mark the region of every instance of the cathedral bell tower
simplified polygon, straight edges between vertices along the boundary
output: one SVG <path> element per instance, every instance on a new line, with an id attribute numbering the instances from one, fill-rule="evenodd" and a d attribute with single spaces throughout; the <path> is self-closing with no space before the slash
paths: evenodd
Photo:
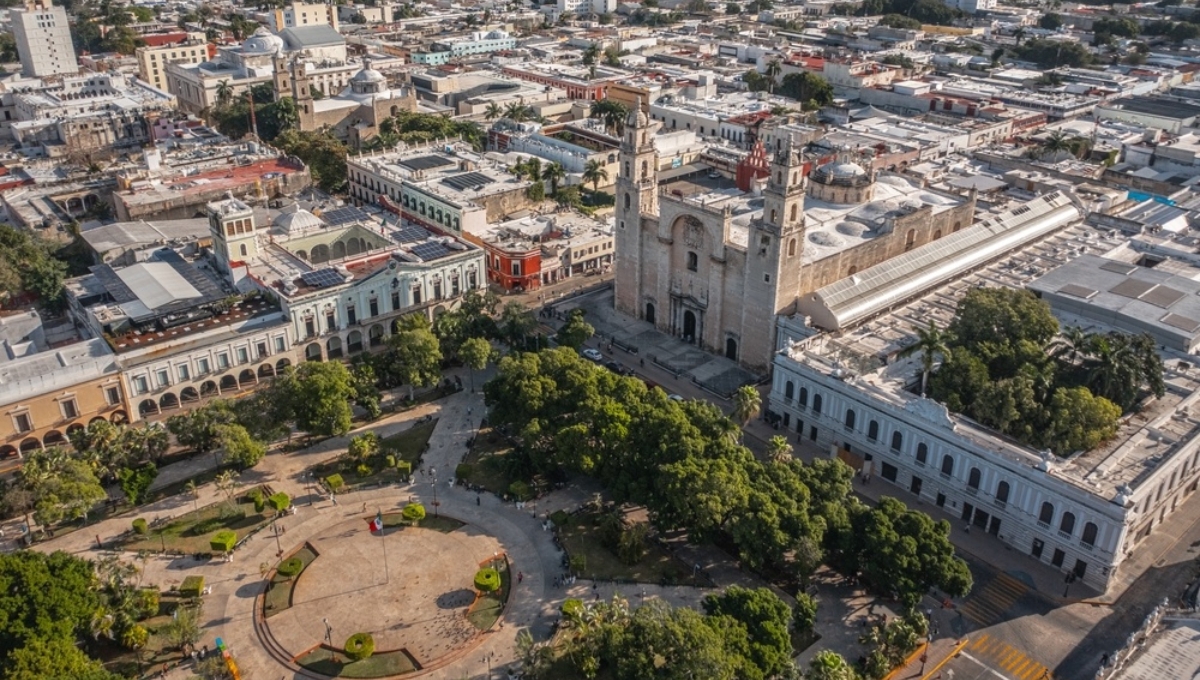
<path id="1" fill-rule="evenodd" d="M 771 299 L 770 307 L 773 315 L 793 313 L 800 283 L 802 253 L 804 248 L 805 226 L 804 206 L 805 196 L 805 180 L 802 161 L 790 138 L 784 141 L 772 158 L 767 185 L 764 191 L 764 211 L 761 219 L 753 222 L 748 259 L 759 271 L 756 281 L 748 281 L 747 285 L 761 286 Z"/>
<path id="2" fill-rule="evenodd" d="M 627 115 L 618 158 L 619 166 L 616 184 L 615 275 L 615 304 L 618 310 L 637 318 L 646 318 L 649 309 L 639 297 L 642 286 L 643 266 L 657 266 L 656 262 L 642 263 L 643 242 L 642 215 L 658 216 L 657 155 L 653 144 L 658 124 L 651 121 L 642 110 L 641 97 Z M 648 238 L 655 237 L 653 228 Z M 654 322 L 652 311 L 648 320 Z"/>

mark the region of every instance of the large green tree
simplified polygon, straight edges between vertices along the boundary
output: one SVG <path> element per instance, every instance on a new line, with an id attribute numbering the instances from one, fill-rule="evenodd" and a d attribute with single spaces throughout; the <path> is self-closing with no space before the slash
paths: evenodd
<path id="1" fill-rule="evenodd" d="M 587 323 L 585 319 L 585 311 L 581 309 L 575 309 L 570 312 L 566 321 L 555 336 L 555 341 L 560 345 L 577 350 L 589 339 L 594 335 L 594 327 Z"/>
<path id="2" fill-rule="evenodd" d="M 791 664 L 792 647 L 789 632 L 789 623 L 793 614 L 786 604 L 768 588 L 750 589 L 732 585 L 722 593 L 708 596 L 703 601 L 704 612 L 710 616 L 729 616 L 745 627 L 748 637 L 748 656 L 752 666 L 758 673 L 758 677 L 769 678 L 782 674 Z M 740 678 L 748 678 L 743 674 Z"/>
<path id="3" fill-rule="evenodd" d="M 323 436 L 338 436 L 350 431 L 352 419 L 350 403 L 354 395 L 354 384 L 349 370 L 341 362 L 307 362 L 274 383 L 280 387 L 274 396 L 286 401 L 297 428 L 314 435 Z"/>
<path id="4" fill-rule="evenodd" d="M 413 398 L 415 388 L 435 385 L 441 376 L 442 351 L 438 339 L 434 334 L 427 319 L 421 314 L 413 314 L 402 318 L 398 332 L 387 338 L 389 349 L 384 360 L 388 374 L 395 383 L 409 385 L 409 399 Z"/>

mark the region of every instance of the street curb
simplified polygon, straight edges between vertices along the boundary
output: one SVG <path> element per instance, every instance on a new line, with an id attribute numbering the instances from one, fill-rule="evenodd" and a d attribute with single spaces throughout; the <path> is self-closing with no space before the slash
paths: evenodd
<path id="1" fill-rule="evenodd" d="M 901 664 L 897 666 L 882 679 L 885 680 L 894 680 L 898 674 L 908 669 L 922 654 L 926 653 L 929 646 L 928 642 L 922 642 Z"/>
<path id="2" fill-rule="evenodd" d="M 923 676 L 921 680 L 926 680 L 935 673 L 937 673 L 944 665 L 961 652 L 970 641 L 970 639 L 964 637 L 960 642 L 956 644 L 952 651 L 948 654 Z"/>

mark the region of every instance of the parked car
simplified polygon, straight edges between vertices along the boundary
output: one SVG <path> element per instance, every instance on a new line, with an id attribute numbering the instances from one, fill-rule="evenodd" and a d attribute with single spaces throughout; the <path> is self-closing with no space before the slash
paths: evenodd
<path id="1" fill-rule="evenodd" d="M 678 394 L 668 394 L 668 399 L 678 402 L 682 402 L 685 401 L 685 398 Z"/>
<path id="2" fill-rule="evenodd" d="M 599 350 L 590 348 L 588 348 L 581 351 L 581 355 L 587 359 L 598 363 L 603 361 L 603 356 Z"/>

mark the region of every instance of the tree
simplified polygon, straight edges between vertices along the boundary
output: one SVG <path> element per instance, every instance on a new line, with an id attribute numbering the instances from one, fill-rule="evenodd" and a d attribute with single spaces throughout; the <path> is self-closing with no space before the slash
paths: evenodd
<path id="1" fill-rule="evenodd" d="M 171 621 L 162 628 L 161 632 L 172 647 L 182 650 L 186 647 L 195 643 L 200 639 L 201 633 L 199 622 L 199 608 L 185 606 L 177 608 Z"/>
<path id="2" fill-rule="evenodd" d="M 144 502 L 146 495 L 158 473 L 156 466 L 152 463 L 148 463 L 136 469 L 122 468 L 117 475 L 121 488 L 130 504 L 136 506 Z"/>
<path id="3" fill-rule="evenodd" d="M 368 432 L 352 437 L 348 446 L 348 452 L 351 458 L 360 462 L 365 461 L 377 454 L 380 450 L 380 441 L 378 435 L 374 432 Z"/>
<path id="4" fill-rule="evenodd" d="M 817 601 L 811 596 L 804 592 L 796 593 L 796 603 L 793 607 L 791 621 L 793 631 L 799 634 L 808 634 L 812 632 L 815 626 L 818 607 Z"/>
<path id="5" fill-rule="evenodd" d="M 349 371 L 339 362 L 306 362 L 282 378 L 276 380 L 276 385 L 282 385 L 280 397 L 289 404 L 297 428 L 313 435 L 324 436 L 339 436 L 349 431 L 353 419 L 349 403 L 354 394 L 353 382 Z"/>
<path id="6" fill-rule="evenodd" d="M 84 652 L 78 648 L 73 640 L 64 637 L 33 638 L 23 646 L 12 651 L 7 662 L 2 668 L 5 680 L 44 680 L 48 678 L 69 678 L 73 680 L 119 680 L 120 676 L 110 673 L 103 668 L 99 661 L 88 658 Z"/>
<path id="7" fill-rule="evenodd" d="M 515 350 L 518 340 L 524 345 L 529 334 L 537 328 L 537 321 L 532 312 L 523 304 L 515 301 L 507 303 L 502 309 L 498 323 L 500 332 L 511 348 Z"/>
<path id="8" fill-rule="evenodd" d="M 596 61 L 600 53 L 600 48 L 598 44 L 593 42 L 586 48 L 584 50 L 582 54 L 582 63 L 586 66 L 590 66 L 596 63 Z"/>
<path id="9" fill-rule="evenodd" d="M 388 338 L 391 367 L 398 382 L 409 386 L 409 399 L 413 398 L 415 387 L 428 387 L 436 384 L 441 375 L 440 371 L 442 354 L 438 339 L 432 332 L 429 322 L 423 315 L 415 314 L 404 317 L 400 323 L 400 331 Z"/>
<path id="10" fill-rule="evenodd" d="M 733 405 L 732 418 L 744 427 L 760 412 L 762 401 L 760 393 L 753 385 L 744 385 L 737 389 L 733 396 Z"/>
<path id="11" fill-rule="evenodd" d="M 254 438 L 245 427 L 239 424 L 227 424 L 218 427 L 221 444 L 225 452 L 224 462 L 236 466 L 241 470 L 246 470 L 256 465 L 266 456 L 266 445 Z"/>
<path id="12" fill-rule="evenodd" d="M 599 655 L 603 662 L 613 667 L 617 678 L 651 678 L 658 677 L 681 678 L 695 677 L 710 680 L 734 680 L 738 661 L 728 656 L 723 636 L 697 612 L 688 608 L 672 608 L 661 600 L 652 600 L 639 607 L 630 618 L 623 632 L 615 626 L 608 631 L 614 640 L 604 643 Z M 669 675 L 662 675 L 662 668 L 670 669 Z"/>
<path id="13" fill-rule="evenodd" d="M 934 360 L 937 355 L 944 357 L 949 354 L 945 336 L 931 318 L 926 328 L 917 330 L 917 341 L 900 351 L 899 356 L 906 357 L 918 352 L 921 354 L 922 375 L 921 384 L 921 395 L 925 396 L 929 376 L 933 369 Z"/>
<path id="14" fill-rule="evenodd" d="M 172 415 L 166 422 L 167 429 L 180 445 L 187 447 L 198 453 L 208 453 L 218 448 L 221 444 L 220 427 L 235 422 L 235 415 L 229 402 L 222 399 L 215 399 L 186 413 Z"/>
<path id="15" fill-rule="evenodd" d="M 465 340 L 459 350 L 459 357 L 468 368 L 470 372 L 470 379 L 471 391 L 474 392 L 474 372 L 485 368 L 492 354 L 491 344 L 485 338 L 477 337 Z"/>
<path id="16" fill-rule="evenodd" d="M 786 463 L 792 459 L 793 448 L 785 436 L 775 435 L 767 443 L 767 459 L 772 462 L 779 463 Z"/>
<path id="17" fill-rule="evenodd" d="M 308 167 L 316 184 L 323 190 L 330 193 L 339 192 L 347 182 L 346 166 L 347 152 L 346 146 L 328 131 L 302 131 L 292 127 L 285 130 L 272 140 L 273 145 L 286 153 L 297 157 Z"/>
<path id="18" fill-rule="evenodd" d="M 801 102 L 806 109 L 814 109 L 830 104 L 833 99 L 833 88 L 822 76 L 806 71 L 801 71 L 784 75 L 780 93 Z"/>
<path id="19" fill-rule="evenodd" d="M 233 89 L 228 80 L 220 80 L 217 84 L 215 92 L 216 96 L 216 100 L 218 108 L 224 108 L 228 107 L 233 98 Z"/>
<path id="20" fill-rule="evenodd" d="M 818 652 L 810 661 L 808 670 L 805 675 L 806 680 L 858 680 L 858 675 L 850 664 L 839 654 L 830 650 Z"/>
<path id="21" fill-rule="evenodd" d="M 1047 30 L 1056 31 L 1063 26 L 1063 20 L 1059 14 L 1052 12 L 1046 12 L 1039 18 L 1039 27 Z"/>
<path id="22" fill-rule="evenodd" d="M 565 324 L 559 330 L 555 338 L 557 344 L 577 350 L 589 339 L 594 335 L 594 328 L 584 320 L 585 311 L 581 309 L 574 309 L 569 314 Z"/>
<path id="23" fill-rule="evenodd" d="M 732 585 L 722 593 L 707 596 L 702 603 L 705 613 L 710 616 L 729 616 L 745 627 L 748 635 L 748 658 L 763 677 L 774 677 L 784 672 L 791 664 L 791 640 L 789 634 L 789 622 L 793 615 L 788 606 L 768 588 L 750 589 Z"/>
<path id="24" fill-rule="evenodd" d="M 594 191 L 598 191 L 601 182 L 607 182 L 609 178 L 607 170 L 598 160 L 593 159 L 587 161 L 582 176 L 583 181 L 587 183 L 592 183 Z"/>
<path id="25" fill-rule="evenodd" d="M 34 488 L 36 514 L 39 522 L 46 524 L 53 524 L 68 519 L 86 518 L 88 513 L 96 504 L 105 499 L 107 495 L 92 469 L 86 462 L 67 458 L 59 464 L 53 475 L 39 481 Z"/>
<path id="26" fill-rule="evenodd" d="M 892 13 L 893 14 L 887 14 L 880 18 L 878 25 L 901 29 L 908 29 L 919 30 L 922 25 L 920 21 L 904 15 Z"/>
<path id="27" fill-rule="evenodd" d="M 559 184 L 566 176 L 565 168 L 559 163 L 555 162 L 551 162 L 542 169 L 541 175 L 541 179 L 549 184 L 551 188 L 551 194 L 557 194 L 558 190 Z"/>
<path id="28" fill-rule="evenodd" d="M 369 419 L 375 420 L 382 414 L 381 403 L 382 396 L 378 388 L 378 380 L 374 370 L 370 363 L 364 362 L 354 364 L 351 373 L 355 404 L 366 411 Z"/>
<path id="29" fill-rule="evenodd" d="M 503 111 L 498 103 L 493 101 L 488 104 L 485 110 L 485 119 L 490 121 L 498 118 L 502 116 Z"/>
<path id="30" fill-rule="evenodd" d="M 1114 436 L 1117 430 L 1121 413 L 1120 407 L 1103 397 L 1094 396 L 1089 390 L 1083 387 L 1070 388 L 1060 388 L 1055 391 L 1050 406 L 1050 422 L 1046 432 L 1046 445 L 1058 455 L 1067 455 L 1076 451 L 1088 451 Z"/>
<path id="31" fill-rule="evenodd" d="M 782 70 L 782 66 L 780 60 L 776 58 L 769 61 L 765 67 L 764 74 L 767 79 L 767 89 L 769 93 L 773 92 L 780 74 Z"/>
<path id="32" fill-rule="evenodd" d="M 216 489 L 225 496 L 227 504 L 232 508 L 234 507 L 233 499 L 234 497 L 234 492 L 238 486 L 238 482 L 233 472 L 228 469 L 217 474 L 214 480 Z"/>
<path id="33" fill-rule="evenodd" d="M 1038 148 L 1041 155 L 1050 157 L 1053 159 L 1063 152 L 1070 152 L 1071 146 L 1067 136 L 1063 131 L 1056 130 L 1040 143 Z"/>
<path id="34" fill-rule="evenodd" d="M 590 117 L 601 119 L 604 123 L 606 130 L 620 134 L 625 120 L 630 110 L 621 102 L 611 99 L 602 99 L 594 102 L 591 107 L 589 113 Z"/>

